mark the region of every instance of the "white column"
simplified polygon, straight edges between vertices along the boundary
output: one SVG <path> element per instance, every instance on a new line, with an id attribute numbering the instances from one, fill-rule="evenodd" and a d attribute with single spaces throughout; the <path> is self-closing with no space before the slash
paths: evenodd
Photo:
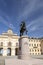
<path id="1" fill-rule="evenodd" d="M 12 48 L 11 51 L 11 56 L 15 56 L 15 48 Z"/>
<path id="2" fill-rule="evenodd" d="M 7 56 L 7 48 L 4 48 L 3 51 L 3 56 Z"/>
<path id="3" fill-rule="evenodd" d="M 7 56 L 7 42 L 5 41 L 3 41 L 3 56 Z"/>

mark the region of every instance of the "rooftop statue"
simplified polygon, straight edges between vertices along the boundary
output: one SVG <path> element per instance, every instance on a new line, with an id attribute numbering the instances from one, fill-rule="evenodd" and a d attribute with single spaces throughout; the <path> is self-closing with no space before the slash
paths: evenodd
<path id="1" fill-rule="evenodd" d="M 24 21 L 22 21 L 20 25 L 20 35 L 21 37 L 24 33 L 25 31 L 27 35 L 27 32 L 26 25 Z"/>

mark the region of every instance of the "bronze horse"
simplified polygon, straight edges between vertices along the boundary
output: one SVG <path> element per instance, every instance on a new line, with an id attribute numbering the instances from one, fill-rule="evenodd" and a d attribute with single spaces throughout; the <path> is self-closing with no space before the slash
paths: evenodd
<path id="1" fill-rule="evenodd" d="M 26 27 L 25 22 L 22 22 L 20 26 L 20 35 L 21 37 L 24 33 L 25 31 L 27 35 L 27 31 Z"/>

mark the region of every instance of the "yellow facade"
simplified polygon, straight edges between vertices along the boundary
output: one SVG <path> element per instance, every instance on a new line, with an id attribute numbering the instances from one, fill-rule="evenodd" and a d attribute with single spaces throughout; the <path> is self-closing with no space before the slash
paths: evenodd
<path id="1" fill-rule="evenodd" d="M 31 39 L 33 38 L 29 39 L 29 48 L 30 52 L 29 50 L 30 55 L 41 55 L 41 43 L 40 39 L 33 39 L 35 38 Z"/>

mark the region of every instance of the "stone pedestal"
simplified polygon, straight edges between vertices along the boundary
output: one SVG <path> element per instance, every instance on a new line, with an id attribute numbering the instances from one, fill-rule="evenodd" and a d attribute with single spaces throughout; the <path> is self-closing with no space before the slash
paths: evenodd
<path id="1" fill-rule="evenodd" d="M 25 60 L 29 59 L 29 41 L 28 36 L 21 36 L 19 40 L 19 50 L 20 56 L 19 54 L 20 59 L 24 59 Z"/>

